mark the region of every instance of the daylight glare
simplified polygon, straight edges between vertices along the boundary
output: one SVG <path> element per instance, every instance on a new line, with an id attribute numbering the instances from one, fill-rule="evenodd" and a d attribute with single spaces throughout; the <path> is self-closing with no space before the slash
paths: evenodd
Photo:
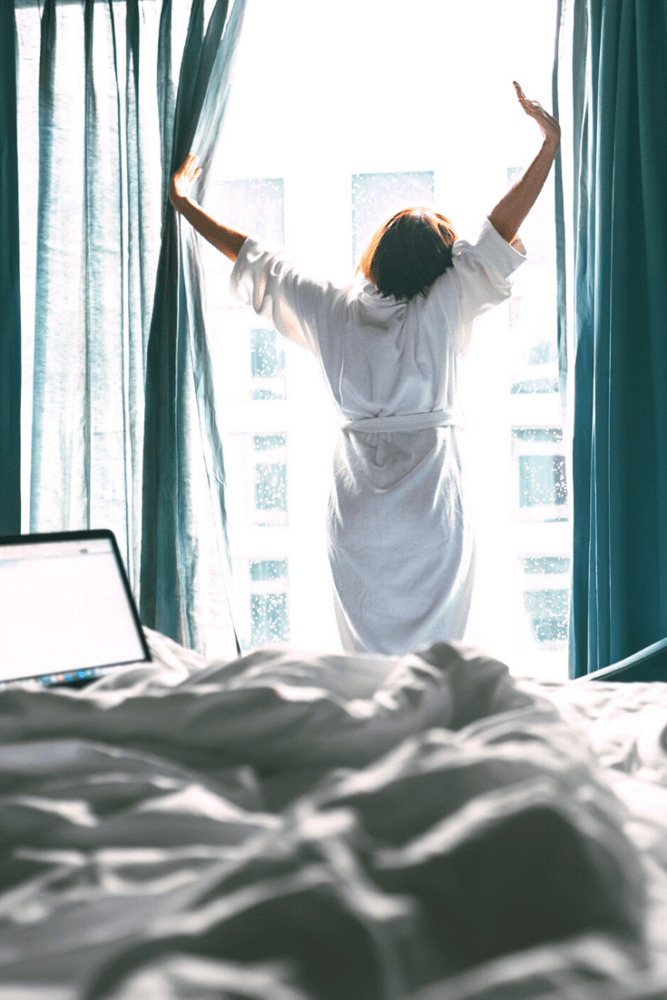
<path id="1" fill-rule="evenodd" d="M 352 282 L 359 255 L 372 231 L 397 208 L 426 204 L 449 217 L 459 237 L 473 240 L 488 212 L 539 151 L 540 129 L 520 111 L 511 81 L 518 80 L 527 96 L 550 108 L 556 0 L 454 3 L 443 0 L 416 0 L 399 16 L 386 17 L 387 5 L 373 0 L 346 0 L 329 9 L 306 0 L 253 0 L 248 7 L 227 116 L 207 182 L 204 203 L 219 220 L 273 246 L 283 246 L 317 274 L 344 285 Z M 461 373 L 466 425 L 463 448 L 478 541 L 476 590 L 467 639 L 509 663 L 515 673 L 566 677 L 570 536 L 566 454 L 557 377 L 553 174 L 520 233 L 530 258 L 516 275 L 513 298 L 478 321 Z M 209 328 L 226 465 L 235 616 L 245 649 L 271 641 L 316 650 L 339 649 L 328 575 L 324 523 L 336 428 L 341 424 L 314 356 L 276 336 L 267 323 L 240 307 L 227 291 L 231 264 L 204 246 Z"/>

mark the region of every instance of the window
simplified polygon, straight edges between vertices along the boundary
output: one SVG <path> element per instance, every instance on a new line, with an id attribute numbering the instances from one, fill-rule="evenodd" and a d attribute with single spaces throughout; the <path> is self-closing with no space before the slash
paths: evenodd
<path id="1" fill-rule="evenodd" d="M 533 640 L 542 651 L 565 656 L 568 624 L 567 596 L 569 592 L 570 545 L 568 496 L 562 426 L 513 426 L 512 431 L 515 483 L 515 520 L 517 524 L 518 557 L 522 583 L 523 607 Z"/>
<path id="2" fill-rule="evenodd" d="M 525 557 L 522 561 L 522 567 L 524 572 L 528 574 L 564 574 L 569 572 L 570 562 L 570 558 L 565 556 L 539 556 L 537 557 Z"/>
<path id="3" fill-rule="evenodd" d="M 567 503 L 567 491 L 565 477 L 565 458 L 561 455 L 520 455 L 519 460 L 520 486 L 520 507 L 528 507 L 561 506 Z"/>
<path id="4" fill-rule="evenodd" d="M 285 376 L 285 355 L 282 340 L 273 329 L 260 328 L 251 330 L 250 361 L 252 382 L 251 399 L 256 400 L 284 399 L 286 394 Z"/>
<path id="5" fill-rule="evenodd" d="M 553 340 L 541 340 L 534 343 L 529 347 L 528 354 L 528 363 L 531 365 L 548 365 L 557 363 L 557 356 L 556 345 Z"/>
<path id="6" fill-rule="evenodd" d="M 547 648 L 554 649 L 562 648 L 565 644 L 568 636 L 569 589 L 536 589 L 524 591 L 524 603 L 530 619 L 532 633 L 536 641 Z"/>
<path id="7" fill-rule="evenodd" d="M 518 517 L 522 521 L 545 522 L 568 521 L 569 511 L 565 456 L 562 452 L 562 427 L 522 428 L 513 427 L 512 433 Z"/>
<path id="8" fill-rule="evenodd" d="M 515 440 L 522 441 L 547 442 L 561 442 L 563 439 L 563 432 L 561 427 L 554 427 L 522 428 L 516 427 L 512 429 L 512 435 Z"/>
<path id="9" fill-rule="evenodd" d="M 477 6 L 427 0 L 410 11 L 421 45 L 406 48 L 402 22 L 383 17 L 381 37 L 377 31 L 378 4 L 347 5 L 355 27 L 307 0 L 294 0 L 293 14 L 326 31 L 329 46 L 303 46 L 297 34 L 284 31 L 282 6 L 260 0 L 248 8 L 236 63 L 234 84 L 205 203 L 211 214 L 270 245 L 282 246 L 318 274 L 343 284 L 352 281 L 360 253 L 375 229 L 396 210 L 413 205 L 431 206 L 450 218 L 460 238 L 473 239 L 491 208 L 529 163 L 540 141 L 518 109 L 506 65 L 510 65 L 529 96 L 548 103 L 556 3 L 525 4 L 525 0 L 486 5 L 482 25 Z M 532 673 L 565 672 L 560 639 L 546 640 L 547 624 L 532 628 L 542 604 L 526 607 L 525 592 L 568 590 L 568 570 L 549 572 L 539 560 L 569 559 L 569 503 L 563 497 L 565 447 L 560 422 L 556 339 L 552 180 L 520 231 L 530 259 L 516 274 L 512 299 L 480 318 L 460 378 L 466 382 L 464 446 L 478 519 L 479 628 L 467 637 L 519 670 Z M 324 532 L 334 442 L 339 421 L 313 355 L 277 336 L 271 326 L 224 292 L 231 264 L 213 252 L 207 272 L 206 291 L 217 297 L 219 330 L 210 340 L 216 374 L 216 402 L 225 453 L 230 536 L 245 648 L 285 631 L 275 623 L 287 614 L 291 644 L 324 652 L 338 649 Z M 440 53 L 443 36 L 457 41 L 448 47 L 447 79 L 466 79 L 466 100 L 447 100 Z M 285 563 L 276 580 L 256 580 L 248 566 Z M 273 94 L 280 79 L 280 115 L 266 115 L 266 94 Z M 470 107 L 488 107 L 485 130 L 471 124 Z M 521 476 L 527 497 L 542 489 L 548 503 L 521 503 Z M 254 441 L 281 437 L 285 440 L 259 448 Z M 400 53 L 402 73 L 392 72 Z M 519 17 L 526 34 L 515 32 Z M 472 63 L 483 70 L 470 75 Z"/>
<path id="10" fill-rule="evenodd" d="M 239 402 L 285 399 L 287 389 L 284 344 L 269 323 L 241 305 L 229 290 L 230 263 L 206 241 L 201 240 L 200 245 L 207 279 L 205 285 L 207 322 L 209 330 L 221 333 L 210 338 L 210 347 L 216 378 L 216 402 L 224 417 L 220 422 L 223 431 L 232 424 L 238 429 L 250 430 L 253 422 L 248 412 L 227 414 L 225 408 Z M 215 218 L 271 246 L 280 247 L 284 240 L 284 184 L 282 178 L 221 179 L 213 167 L 206 194 L 205 207 Z"/>
<path id="11" fill-rule="evenodd" d="M 532 636 L 541 650 L 554 653 L 566 651 L 569 619 L 570 558 L 566 555 L 543 554 L 523 557 L 520 561 L 523 572 L 523 604 Z"/>
<path id="12" fill-rule="evenodd" d="M 537 378 L 527 379 L 514 383 L 510 390 L 512 394 L 527 393 L 557 393 L 559 388 L 557 377 L 546 378 Z"/>
<path id="13" fill-rule="evenodd" d="M 534 231 L 524 237 L 529 252 L 529 260 L 517 274 L 514 291 L 509 303 L 509 326 L 513 349 L 510 393 L 514 395 L 541 394 L 557 394 L 559 390 L 558 356 L 555 323 L 555 310 L 551 298 L 555 281 L 554 249 L 543 233 Z"/>
<path id="14" fill-rule="evenodd" d="M 254 502 L 256 522 L 261 525 L 281 525 L 288 524 L 286 435 L 256 435 L 252 436 L 255 455 L 254 480 Z"/>
<path id="15" fill-rule="evenodd" d="M 287 512 L 287 467 L 285 462 L 269 463 L 256 463 L 255 470 L 255 505 L 258 510 L 265 511 L 273 510 Z"/>
<path id="16" fill-rule="evenodd" d="M 287 568 L 287 560 L 252 560 L 250 563 L 250 577 L 253 582 L 258 583 L 266 583 L 270 581 L 282 580 L 286 580 L 288 575 Z"/>
<path id="17" fill-rule="evenodd" d="M 250 587 L 250 610 L 251 632 L 250 645 L 255 648 L 261 645 L 287 643 L 290 638 L 289 603 L 288 598 L 288 560 L 251 560 L 249 565 Z"/>
<path id="18" fill-rule="evenodd" d="M 288 641 L 290 633 L 289 582 L 289 547 L 285 534 L 289 529 L 288 418 L 286 414 L 288 367 L 284 342 L 268 322 L 242 306 L 229 292 L 228 282 L 231 266 L 216 250 L 201 241 L 206 274 L 208 328 L 216 334 L 209 339 L 215 378 L 217 416 L 224 447 L 226 501 L 237 633 L 244 652 L 260 644 Z M 204 205 L 213 216 L 271 246 L 280 247 L 284 240 L 284 182 L 281 176 L 226 178 L 213 167 Z"/>
<path id="19" fill-rule="evenodd" d="M 252 631 L 251 644 L 253 648 L 266 644 L 283 643 L 288 642 L 290 636 L 286 593 L 266 594 L 253 594 L 251 596 L 251 609 Z"/>

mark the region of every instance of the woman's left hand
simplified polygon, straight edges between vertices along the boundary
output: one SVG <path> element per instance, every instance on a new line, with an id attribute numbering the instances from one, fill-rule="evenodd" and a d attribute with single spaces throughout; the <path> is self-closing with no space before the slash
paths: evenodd
<path id="1" fill-rule="evenodd" d="M 197 178 L 202 172 L 201 168 L 197 168 L 198 156 L 194 154 L 190 154 L 176 173 L 172 176 L 169 194 L 170 200 L 173 206 L 180 211 L 182 203 L 189 198 L 193 186 Z"/>
<path id="2" fill-rule="evenodd" d="M 519 84 L 514 80 L 514 85 L 518 100 L 522 108 L 526 114 L 536 120 L 543 134 L 544 139 L 557 145 L 560 140 L 560 126 L 557 120 L 546 112 L 537 101 L 531 101 L 526 98 Z"/>

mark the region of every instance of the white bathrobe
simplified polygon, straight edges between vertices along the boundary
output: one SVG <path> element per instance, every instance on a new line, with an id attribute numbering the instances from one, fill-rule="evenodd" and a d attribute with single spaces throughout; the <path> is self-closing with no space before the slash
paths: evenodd
<path id="1" fill-rule="evenodd" d="M 453 266 L 437 279 L 425 297 L 418 295 L 409 301 L 380 297 L 373 284 L 362 278 L 345 288 L 311 277 L 285 254 L 249 238 L 242 247 L 231 276 L 231 292 L 274 325 L 278 332 L 316 354 L 345 424 L 337 439 L 328 520 L 328 546 L 341 639 L 346 650 L 402 655 L 435 642 L 462 639 L 469 613 L 474 571 L 474 537 L 462 490 L 459 439 L 461 416 L 458 406 L 457 371 L 459 355 L 467 350 L 474 318 L 511 295 L 510 275 L 526 257 L 508 244 L 487 220 L 475 245 L 459 239 L 453 246 Z"/>

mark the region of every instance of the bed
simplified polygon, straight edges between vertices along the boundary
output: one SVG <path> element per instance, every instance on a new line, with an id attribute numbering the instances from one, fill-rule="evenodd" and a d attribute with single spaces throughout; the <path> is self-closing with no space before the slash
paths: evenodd
<path id="1" fill-rule="evenodd" d="M 553 682 L 513 677 L 504 665 L 467 646 L 440 644 L 407 657 L 316 655 L 269 647 L 230 662 L 209 662 L 146 628 L 154 663 L 98 680 L 85 689 L 30 691 L 18 685 L 0 692 L 1 869 L 0 880 L 0 1000 L 260 1000 L 645 1000 L 667 998 L 667 683 Z"/>

